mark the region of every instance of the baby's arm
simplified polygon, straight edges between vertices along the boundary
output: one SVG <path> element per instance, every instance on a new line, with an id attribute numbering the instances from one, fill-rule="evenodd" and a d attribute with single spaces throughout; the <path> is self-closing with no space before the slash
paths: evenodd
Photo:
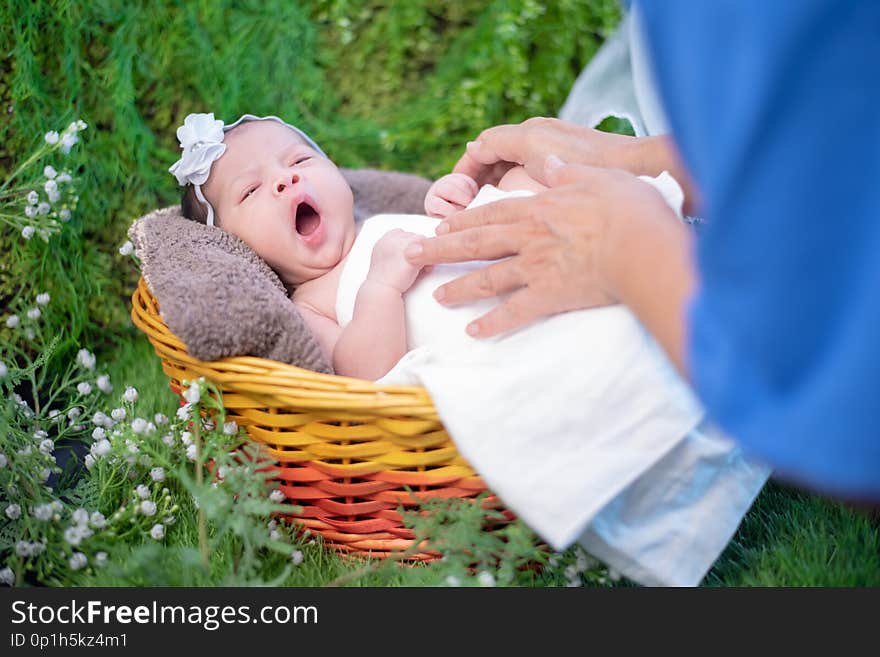
<path id="1" fill-rule="evenodd" d="M 382 237 L 374 247 L 369 274 L 359 290 L 356 298 L 352 320 L 342 331 L 333 351 L 333 366 L 337 374 L 375 380 L 386 374 L 407 351 L 406 330 L 403 295 L 412 285 L 422 267 L 411 265 L 402 254 L 410 243 L 422 237 L 396 228 Z"/>

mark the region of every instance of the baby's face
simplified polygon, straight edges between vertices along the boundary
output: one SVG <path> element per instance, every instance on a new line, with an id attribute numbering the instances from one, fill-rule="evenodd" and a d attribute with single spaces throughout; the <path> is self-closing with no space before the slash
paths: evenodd
<path id="1" fill-rule="evenodd" d="M 217 225 L 241 238 L 277 272 L 286 285 L 296 285 L 330 272 L 348 253 L 355 238 L 352 192 L 346 181 L 333 163 L 305 144 L 297 133 L 273 120 L 246 122 L 225 135 L 227 148 L 223 156 L 214 163 L 209 179 L 202 189 L 215 211 Z"/>

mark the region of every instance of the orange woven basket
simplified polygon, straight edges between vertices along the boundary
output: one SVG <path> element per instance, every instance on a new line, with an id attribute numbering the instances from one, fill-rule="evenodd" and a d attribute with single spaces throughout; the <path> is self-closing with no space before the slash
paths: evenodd
<path id="1" fill-rule="evenodd" d="M 413 533 L 403 526 L 398 507 L 417 508 L 422 501 L 433 498 L 474 498 L 487 490 L 483 481 L 457 451 L 440 420 L 426 390 L 418 386 L 384 386 L 357 379 L 318 373 L 275 361 L 253 357 L 236 357 L 208 362 L 191 357 L 182 341 L 172 334 L 160 316 L 157 302 L 142 277 L 132 297 L 132 321 L 151 341 L 175 392 L 180 393 L 182 380 L 203 376 L 220 388 L 227 413 L 279 463 L 277 480 L 289 503 L 302 509 L 288 515 L 301 525 L 322 535 L 327 545 L 341 551 L 386 557 L 412 547 Z M 436 555 L 422 551 L 413 553 L 412 559 L 428 560 Z M 490 496 L 485 503 L 497 506 L 497 498 Z"/>

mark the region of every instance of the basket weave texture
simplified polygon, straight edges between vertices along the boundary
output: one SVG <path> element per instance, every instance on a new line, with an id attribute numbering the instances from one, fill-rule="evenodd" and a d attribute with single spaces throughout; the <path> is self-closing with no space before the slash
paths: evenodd
<path id="1" fill-rule="evenodd" d="M 180 393 L 182 380 L 204 376 L 221 390 L 228 418 L 234 420 L 278 462 L 278 485 L 290 504 L 300 508 L 288 516 L 310 530 L 322 534 L 326 545 L 341 551 L 386 557 L 412 547 L 413 533 L 403 526 L 398 507 L 417 508 L 424 499 L 473 498 L 486 491 L 486 485 L 457 451 L 440 420 L 425 388 L 417 386 L 383 386 L 359 379 L 317 373 L 276 361 L 253 357 L 236 357 L 207 362 L 188 355 L 185 345 L 165 326 L 156 301 L 142 277 L 132 297 L 132 321 L 151 341 L 175 392 Z M 414 553 L 413 559 L 430 559 L 435 555 L 423 551 Z M 498 500 L 490 496 L 485 503 L 496 506 Z"/>

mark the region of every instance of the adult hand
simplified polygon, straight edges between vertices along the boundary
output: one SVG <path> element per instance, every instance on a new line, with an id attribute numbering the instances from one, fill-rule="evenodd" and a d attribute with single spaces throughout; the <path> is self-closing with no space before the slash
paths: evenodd
<path id="1" fill-rule="evenodd" d="M 506 259 L 465 275 L 437 289 L 434 297 L 445 305 L 456 305 L 509 293 L 508 298 L 468 327 L 468 333 L 476 337 L 487 337 L 511 330 L 540 318 L 565 311 L 612 304 L 619 300 L 618 279 L 627 275 L 625 254 L 621 254 L 631 225 L 640 225 L 640 216 L 666 216 L 679 223 L 656 189 L 625 172 L 578 165 L 563 165 L 556 157 L 549 157 L 544 175 L 552 189 L 527 198 L 507 199 L 451 215 L 437 230 L 440 236 L 411 244 L 405 252 L 411 263 L 420 264 Z"/>
<path id="2" fill-rule="evenodd" d="M 465 153 L 454 167 L 453 172 L 467 174 L 480 184 L 496 184 L 512 166 L 523 165 L 531 177 L 546 184 L 544 165 L 547 157 L 553 153 L 566 162 L 609 168 L 626 168 L 626 155 L 640 141 L 633 137 L 604 132 L 553 118 L 534 117 L 518 124 L 496 126 L 483 131 L 474 141 L 468 142 Z"/>

